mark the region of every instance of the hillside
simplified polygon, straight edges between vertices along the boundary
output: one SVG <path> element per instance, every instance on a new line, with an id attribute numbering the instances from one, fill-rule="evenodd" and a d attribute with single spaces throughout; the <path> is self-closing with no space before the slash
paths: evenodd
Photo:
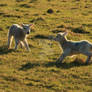
<path id="1" fill-rule="evenodd" d="M 92 64 L 86 65 L 84 64 L 86 59 L 86 56 L 82 55 L 78 55 L 72 58 L 70 57 L 66 57 L 62 65 L 58 67 L 54 64 L 59 57 L 62 52 L 62 51 L 59 46 L 58 42 L 47 40 L 49 39 L 45 39 L 50 35 L 57 36 L 55 35 L 59 32 L 64 32 L 66 29 L 68 32 L 67 39 L 76 41 L 83 40 L 87 40 L 91 42 L 92 42 L 92 0 L 0 0 L 0 92 L 92 92 Z M 31 23 L 35 25 L 32 27 L 32 31 L 30 34 L 27 39 L 31 50 L 32 51 L 28 52 L 26 50 L 19 47 L 17 51 L 14 50 L 14 41 L 13 39 L 12 49 L 7 50 L 7 36 L 9 27 L 13 24 L 23 24 L 21 23 L 25 23 L 27 24 Z"/>

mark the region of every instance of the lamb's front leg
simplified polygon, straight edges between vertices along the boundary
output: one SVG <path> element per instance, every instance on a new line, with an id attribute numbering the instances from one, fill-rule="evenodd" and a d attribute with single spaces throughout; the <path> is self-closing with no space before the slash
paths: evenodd
<path id="1" fill-rule="evenodd" d="M 23 41 L 23 42 L 27 50 L 30 51 L 30 49 L 26 39 Z"/>
<path id="2" fill-rule="evenodd" d="M 56 64 L 61 64 L 63 60 L 67 55 L 66 56 L 63 52 L 56 62 Z"/>
<path id="3" fill-rule="evenodd" d="M 19 40 L 16 40 L 15 38 L 15 49 L 16 51 L 19 43 Z"/>
<path id="4" fill-rule="evenodd" d="M 64 50 L 64 51 L 56 62 L 56 64 L 62 64 L 62 60 L 63 61 L 65 57 L 69 55 L 71 50 L 69 49 L 68 49 Z"/>
<path id="5" fill-rule="evenodd" d="M 20 42 L 20 47 L 23 48 L 24 46 L 24 44 L 21 40 Z"/>
<path id="6" fill-rule="evenodd" d="M 92 56 L 92 52 L 89 52 L 87 51 L 82 53 L 87 56 L 88 56 L 87 61 L 86 59 L 86 64 L 88 64 Z"/>

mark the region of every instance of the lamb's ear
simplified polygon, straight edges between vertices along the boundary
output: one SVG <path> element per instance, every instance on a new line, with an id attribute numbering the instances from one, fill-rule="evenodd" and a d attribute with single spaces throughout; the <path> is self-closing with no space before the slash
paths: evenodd
<path id="1" fill-rule="evenodd" d="M 65 36 L 69 33 L 66 32 L 64 32 L 63 36 Z"/>

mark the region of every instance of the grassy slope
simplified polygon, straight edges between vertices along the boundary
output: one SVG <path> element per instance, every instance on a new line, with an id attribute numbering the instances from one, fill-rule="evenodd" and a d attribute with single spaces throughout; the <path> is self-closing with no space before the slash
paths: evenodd
<path id="1" fill-rule="evenodd" d="M 91 38 L 92 32 L 91 33 L 92 27 L 92 1 L 90 0 L 38 0 L 1 0 L 0 3 L 0 92 L 73 92 L 92 92 L 92 65 L 85 66 L 80 64 L 75 63 L 71 62 L 74 61 L 74 58 L 69 58 L 67 57 L 64 61 L 65 63 L 61 66 L 56 68 L 55 63 L 54 63 L 59 56 L 61 51 L 60 50 L 58 43 L 53 41 L 49 41 L 45 39 L 37 39 L 37 34 L 39 37 L 39 34 L 44 36 L 51 35 L 56 35 L 56 33 L 53 33 L 53 29 L 55 32 L 63 30 L 68 29 L 69 31 L 68 39 L 75 40 L 88 39 L 91 43 L 92 41 L 92 36 Z M 6 47 L 7 39 L 8 28 L 14 23 L 20 23 L 18 24 L 25 23 L 34 23 L 34 29 L 33 27 L 34 32 L 33 32 L 29 35 L 28 40 L 31 50 L 31 52 L 26 52 L 26 50 L 20 48 L 16 51 L 12 50 L 8 50 Z M 81 28 L 90 33 L 86 34 L 81 34 L 72 32 L 74 31 L 72 30 L 77 28 Z M 77 55 L 78 59 L 84 61 L 85 56 Z M 50 7 L 54 12 L 52 14 L 48 14 L 47 11 Z M 58 26 L 62 26 L 59 29 Z M 16 2 L 16 1 L 20 1 L 21 2 Z M 14 44 L 11 46 L 14 47 Z"/>

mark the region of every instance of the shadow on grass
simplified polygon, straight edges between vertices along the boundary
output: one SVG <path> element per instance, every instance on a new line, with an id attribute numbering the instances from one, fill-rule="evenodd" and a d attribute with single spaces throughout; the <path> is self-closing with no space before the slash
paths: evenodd
<path id="1" fill-rule="evenodd" d="M 15 77 L 11 76 L 2 76 L 3 79 L 7 81 L 15 82 L 19 80 Z"/>
<path id="2" fill-rule="evenodd" d="M 31 69 L 35 67 L 40 66 L 40 64 L 35 63 L 31 63 L 29 62 L 27 63 L 22 65 L 20 69 L 19 67 L 19 70 L 25 71 L 29 69 Z"/>
<path id="3" fill-rule="evenodd" d="M 86 66 L 88 64 L 78 62 L 76 61 L 68 63 L 56 64 L 56 62 L 49 62 L 41 65 L 43 65 L 43 67 L 55 67 L 60 68 L 67 69 L 75 67 Z M 34 69 L 33 68 L 41 66 L 39 63 L 34 63 L 28 62 L 25 64 L 21 65 L 21 68 L 20 66 L 19 70 L 26 71 L 30 69 Z"/>
<path id="4" fill-rule="evenodd" d="M 52 66 L 59 68 L 67 69 L 75 67 L 85 66 L 87 65 L 83 63 L 83 64 L 78 62 L 74 62 L 76 61 L 68 63 L 56 64 L 56 62 L 49 62 L 45 64 L 45 67 L 54 67 Z"/>
<path id="5" fill-rule="evenodd" d="M 15 50 L 11 49 L 10 50 L 6 47 L 8 46 L 0 46 L 0 55 L 11 53 L 11 52 Z"/>
<path id="6" fill-rule="evenodd" d="M 38 34 L 31 38 L 32 39 L 38 39 L 49 40 L 53 40 L 53 37 L 55 36 L 51 35 L 46 35 Z"/>
<path id="7" fill-rule="evenodd" d="M 35 35 L 34 38 L 37 39 L 49 39 L 49 36 L 42 35 L 38 34 L 39 35 Z"/>

